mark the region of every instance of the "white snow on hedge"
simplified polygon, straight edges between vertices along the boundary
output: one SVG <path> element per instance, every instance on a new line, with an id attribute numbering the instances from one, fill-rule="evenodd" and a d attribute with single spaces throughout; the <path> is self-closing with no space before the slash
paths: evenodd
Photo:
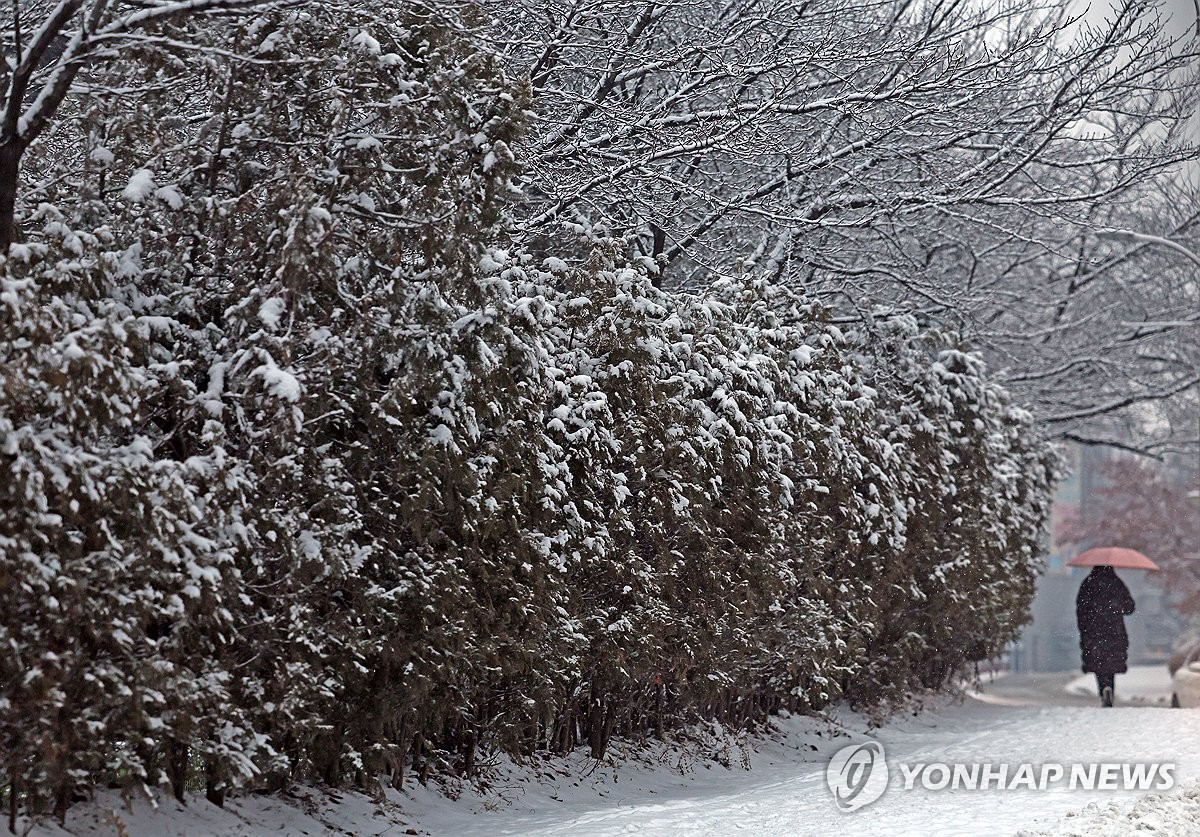
<path id="1" fill-rule="evenodd" d="M 302 386 L 296 376 L 290 372 L 279 367 L 272 362 L 267 362 L 255 369 L 252 374 L 261 377 L 267 390 L 272 394 L 281 399 L 293 403 L 299 401 L 302 393 Z"/>
<path id="2" fill-rule="evenodd" d="M 122 197 L 131 202 L 142 202 L 155 191 L 156 185 L 151 171 L 143 168 L 135 171 L 121 193 Z"/>
<path id="3" fill-rule="evenodd" d="M 260 320 L 268 329 L 273 330 L 277 328 L 282 316 L 286 309 L 286 303 L 281 297 L 272 297 L 265 300 L 261 305 L 258 312 L 258 316 Z"/>

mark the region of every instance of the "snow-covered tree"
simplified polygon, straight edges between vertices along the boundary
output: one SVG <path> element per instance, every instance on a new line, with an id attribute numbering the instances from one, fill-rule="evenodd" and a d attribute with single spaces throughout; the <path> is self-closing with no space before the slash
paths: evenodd
<path id="1" fill-rule="evenodd" d="M 663 283 L 697 289 L 752 266 L 814 295 L 850 326 L 881 304 L 897 305 L 972 341 L 1011 388 L 1058 437 L 1141 446 L 1152 451 L 1196 442 L 1194 424 L 1138 421 L 1146 404 L 1172 406 L 1198 385 L 1195 272 L 1200 254 L 1200 216 L 1181 166 L 1196 166 L 1199 34 L 1173 35 L 1160 6 L 1139 0 L 1117 3 L 1102 21 L 1071 3 L 740 0 L 701 3 L 670 0 L 524 0 L 492 5 L 509 65 L 530 78 L 536 117 L 520 151 L 530 169 L 523 237 L 534 243 L 578 222 L 628 236 L 631 250 L 663 261 Z"/>

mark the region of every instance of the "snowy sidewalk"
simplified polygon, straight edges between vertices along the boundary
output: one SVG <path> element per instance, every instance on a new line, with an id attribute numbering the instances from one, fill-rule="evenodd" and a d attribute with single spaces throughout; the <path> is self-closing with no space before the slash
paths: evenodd
<path id="1" fill-rule="evenodd" d="M 825 761 L 849 739 L 817 739 L 804 732 L 807 720 L 788 721 L 790 746 L 816 745 L 808 754 L 774 742 L 755 754 L 751 772 L 703 771 L 690 782 L 652 774 L 619 777 L 607 799 L 598 800 L 592 787 L 557 789 L 557 801 L 534 790 L 501 810 L 474 812 L 470 804 L 430 810 L 419 821 L 434 833 L 465 835 L 718 835 L 736 833 L 760 835 L 934 835 L 1005 834 L 1058 827 L 1060 819 L 1094 804 L 1104 810 L 1113 802 L 1123 811 L 1152 792 L 1067 789 L 999 791 L 903 790 L 902 778 L 894 766 L 888 790 L 878 802 L 848 815 L 838 811 L 825 784 Z M 1044 703 L 1078 703 L 1081 699 L 1064 690 L 1068 677 L 1048 677 L 1032 688 L 1011 682 L 984 688 L 984 695 L 868 731 L 860 719 L 847 719 L 847 728 L 856 736 L 882 742 L 889 763 L 944 762 L 1022 763 L 1175 762 L 1176 789 L 1200 778 L 1200 756 L 1193 744 L 1200 736 L 1200 711 L 1147 707 L 1118 707 L 1108 711 L 1093 705 L 1038 705 L 1039 692 Z M 1116 815 L 1091 811 L 1092 818 Z"/>
<path id="2" fill-rule="evenodd" d="M 113 834 L 117 816 L 129 835 L 401 835 L 407 833 L 477 837 L 508 835 L 595 837 L 610 835 L 839 835 L 1011 835 L 1024 831 L 1063 834 L 1185 833 L 1200 807 L 1199 711 L 1138 705 L 1101 710 L 1093 698 L 1066 690 L 1074 675 L 1007 676 L 984 686 L 984 693 L 871 729 L 862 717 L 846 713 L 838 719 L 844 728 L 835 734 L 814 719 L 798 717 L 779 722 L 783 736 L 755 742 L 750 771 L 741 768 L 741 750 L 730 737 L 725 768 L 686 748 L 664 748 L 657 764 L 635 761 L 616 768 L 591 761 L 582 749 L 566 759 L 547 762 L 542 777 L 516 765 L 501 766 L 490 789 L 482 795 L 464 787 L 456 801 L 414 784 L 382 803 L 356 793 L 329 794 L 307 788 L 291 799 L 254 796 L 232 799 L 224 810 L 194 798 L 185 809 L 166 799 L 158 815 L 142 805 L 128 812 L 113 798 L 71 809 L 67 834 Z M 1149 791 L 1023 790 L 904 790 L 898 763 L 925 763 L 1019 763 L 1175 762 L 1176 789 L 1164 795 Z M 853 741 L 870 738 L 883 744 L 891 773 L 888 788 L 878 801 L 852 814 L 840 813 L 826 785 L 825 768 L 830 755 Z M 42 825 L 34 834 L 63 835 L 55 825 Z"/>

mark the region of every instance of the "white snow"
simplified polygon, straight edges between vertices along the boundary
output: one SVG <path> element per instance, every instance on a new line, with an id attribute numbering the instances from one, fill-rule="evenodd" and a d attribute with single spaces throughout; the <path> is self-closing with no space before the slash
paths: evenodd
<path id="1" fill-rule="evenodd" d="M 351 43 L 365 53 L 372 55 L 379 55 L 381 52 L 381 46 L 380 42 L 364 30 L 360 30 L 352 39 Z"/>
<path id="2" fill-rule="evenodd" d="M 31 837 L 59 837 L 63 835 L 105 835 L 123 834 L 132 837 L 200 837 L 204 835 L 353 835 L 405 834 L 405 818 L 395 802 L 374 803 L 368 796 L 356 793 L 328 793 L 308 787 L 290 790 L 287 797 L 252 796 L 229 800 L 224 808 L 210 804 L 203 797 L 191 798 L 184 807 L 170 796 L 157 800 L 157 811 L 145 802 L 126 805 L 115 791 L 103 791 L 89 804 L 75 806 L 68 814 L 65 829 L 50 821 L 41 823 L 30 832 Z"/>
<path id="3" fill-rule="evenodd" d="M 507 259 L 507 252 L 503 250 L 492 250 L 484 253 L 479 260 L 479 265 L 482 271 L 486 274 L 494 273 L 504 269 Z"/>
<path id="4" fill-rule="evenodd" d="M 115 159 L 113 153 L 107 148 L 103 146 L 96 146 L 91 151 L 89 155 L 90 159 L 103 167 L 111 165 Z"/>
<path id="5" fill-rule="evenodd" d="M 866 835 L 1066 834 L 1189 833 L 1200 814 L 1200 754 L 1192 743 L 1200 736 L 1200 711 L 1138 706 L 1105 709 L 1092 705 L 1046 705 L 1058 696 L 1083 703 L 1063 688 L 1066 674 L 1041 698 L 1005 698 L 991 685 L 956 702 L 941 699 L 933 709 L 873 728 L 864 717 L 843 710 L 830 716 L 833 726 L 810 716 L 779 719 L 777 735 L 750 741 L 715 728 L 701 745 L 654 745 L 625 762 L 597 764 L 581 749 L 566 759 L 544 761 L 539 768 L 500 760 L 488 789 L 482 792 L 451 782 L 446 788 L 455 799 L 409 780 L 403 794 L 390 790 L 374 799 L 358 793 L 295 789 L 288 798 L 243 797 L 230 800 L 222 811 L 195 797 L 185 809 L 166 799 L 157 815 L 144 804 L 126 810 L 111 793 L 69 812 L 67 834 L 110 834 L 117 815 L 130 834 L 364 834 L 543 835 L 786 835 L 809 834 Z M 1101 762 L 1174 762 L 1176 788 L 1169 792 L 1079 789 L 950 791 L 904 790 L 898 763 L 957 762 L 995 764 Z M 880 800 L 849 815 L 838 811 L 826 786 L 825 767 L 830 755 L 850 742 L 869 738 L 883 743 L 891 772 L 888 788 Z M 55 824 L 42 824 L 34 834 L 64 834 Z"/>
<path id="6" fill-rule="evenodd" d="M 151 171 L 143 168 L 135 171 L 122 191 L 122 197 L 131 202 L 142 202 L 155 191 L 156 185 Z"/>
<path id="7" fill-rule="evenodd" d="M 1165 663 L 1157 666 L 1130 666 L 1128 673 L 1115 675 L 1114 689 L 1117 701 L 1131 703 L 1169 705 L 1172 691 L 1172 681 Z M 1066 684 L 1065 688 L 1069 693 L 1091 697 L 1098 696 L 1097 684 L 1093 674 L 1083 674 Z"/>
<path id="8" fill-rule="evenodd" d="M 261 322 L 270 330 L 275 330 L 278 326 L 282 316 L 286 309 L 286 303 L 281 297 L 272 297 L 267 299 L 261 304 L 258 312 L 258 316 Z"/>
<path id="9" fill-rule="evenodd" d="M 31 247 L 25 244 L 19 243 L 14 243 L 9 246 L 8 258 L 21 262 L 28 263 L 32 257 L 33 251 Z"/>
<path id="10" fill-rule="evenodd" d="M 1041 834 L 1056 837 L 1127 837 L 1132 834 L 1194 835 L 1200 827 L 1200 783 L 1194 783 L 1174 794 L 1148 794 L 1139 799 L 1130 810 L 1115 804 L 1100 805 L 1093 803 L 1082 811 L 1070 813 L 1047 830 L 1038 832 L 1022 831 L 1019 837 L 1036 837 Z"/>
<path id="11" fill-rule="evenodd" d="M 818 739 L 804 733 L 809 720 L 786 721 L 787 742 L 764 745 L 752 757 L 753 771 L 728 771 L 716 766 L 689 777 L 621 770 L 612 781 L 556 782 L 552 789 L 537 786 L 498 811 L 496 800 L 478 800 L 435 808 L 418 820 L 433 832 L 461 835 L 663 835 L 724 835 L 738 832 L 757 835 L 833 834 L 842 835 L 928 835 L 1011 834 L 1022 829 L 1049 828 L 1066 814 L 1094 805 L 1118 804 L 1120 812 L 1149 791 L 1026 790 L 1000 791 L 903 790 L 901 773 L 893 765 L 889 788 L 878 802 L 848 815 L 836 809 L 825 783 L 824 767 L 830 755 L 849 741 Z M 1194 781 L 1200 774 L 1200 755 L 1191 743 L 1200 732 L 1200 712 L 1151 707 L 1102 709 L 1098 706 L 1005 706 L 971 699 L 871 730 L 857 716 L 844 716 L 846 731 L 856 739 L 870 737 L 884 744 L 889 763 L 976 762 L 1009 764 L 1059 762 L 1174 762 L 1177 781 Z M 817 750 L 804 753 L 804 744 L 816 744 Z"/>
<path id="12" fill-rule="evenodd" d="M 268 392 L 281 399 L 294 403 L 299 401 L 302 393 L 302 386 L 297 378 L 290 372 L 279 367 L 272 362 L 268 362 L 256 368 L 251 374 L 261 377 Z"/>
<path id="13" fill-rule="evenodd" d="M 185 203 L 184 199 L 175 186 L 165 186 L 159 188 L 154 191 L 154 196 L 168 205 L 173 210 L 181 209 Z"/>

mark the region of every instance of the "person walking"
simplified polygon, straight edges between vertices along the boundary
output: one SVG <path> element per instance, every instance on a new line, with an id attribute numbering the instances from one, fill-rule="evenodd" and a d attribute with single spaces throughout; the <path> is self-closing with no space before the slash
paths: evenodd
<path id="1" fill-rule="evenodd" d="M 1113 707 L 1115 674 L 1127 672 L 1128 637 L 1124 623 L 1124 616 L 1134 613 L 1135 604 L 1127 587 L 1116 574 L 1112 566 L 1095 566 L 1080 586 L 1076 601 L 1076 614 L 1079 633 L 1083 671 L 1095 673 L 1102 706 Z"/>

